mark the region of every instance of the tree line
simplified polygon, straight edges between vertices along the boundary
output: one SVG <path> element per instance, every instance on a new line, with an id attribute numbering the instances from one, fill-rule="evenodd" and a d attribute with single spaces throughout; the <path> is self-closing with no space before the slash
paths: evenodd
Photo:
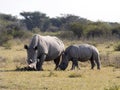
<path id="1" fill-rule="evenodd" d="M 3 42 L 4 42 L 10 39 L 15 38 L 24 38 L 29 36 L 30 32 L 34 32 L 35 30 L 43 32 L 52 32 L 65 31 L 69 31 L 73 32 L 76 37 L 79 38 L 83 37 L 87 38 L 92 37 L 92 38 L 99 37 L 106 37 L 111 35 L 112 36 L 116 36 L 114 37 L 120 38 L 120 24 L 118 23 L 107 22 L 99 21 L 96 22 L 88 20 L 89 19 L 82 18 L 82 17 L 70 14 L 64 14 L 59 17 L 57 17 L 51 18 L 44 13 L 39 12 L 35 11 L 37 12 L 22 12 L 19 14 L 23 17 L 22 19 L 18 19 L 17 17 L 7 14 L 4 14 L 0 13 L 0 45 L 2 41 Z"/>

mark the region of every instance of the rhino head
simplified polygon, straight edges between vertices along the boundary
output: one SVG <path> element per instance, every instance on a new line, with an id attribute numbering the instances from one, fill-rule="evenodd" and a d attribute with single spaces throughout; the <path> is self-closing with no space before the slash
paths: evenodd
<path id="1" fill-rule="evenodd" d="M 32 68 L 36 69 L 36 64 L 38 59 L 37 56 L 38 58 L 38 53 L 37 46 L 35 47 L 28 47 L 26 44 L 24 47 L 27 51 L 27 62 L 29 67 Z"/>
<path id="2" fill-rule="evenodd" d="M 62 60 L 60 66 L 59 64 L 59 69 L 64 70 L 67 68 L 69 60 L 67 55 L 63 53 L 62 56 Z"/>

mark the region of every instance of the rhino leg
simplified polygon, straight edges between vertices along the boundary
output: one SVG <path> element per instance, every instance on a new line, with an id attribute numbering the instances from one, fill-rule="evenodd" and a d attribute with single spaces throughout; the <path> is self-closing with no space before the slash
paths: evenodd
<path id="1" fill-rule="evenodd" d="M 77 62 L 77 69 L 80 70 L 80 68 Z"/>
<path id="2" fill-rule="evenodd" d="M 97 69 L 101 70 L 100 69 L 100 58 L 98 56 L 95 60 L 95 61 L 97 65 Z"/>
<path id="3" fill-rule="evenodd" d="M 78 59 L 74 58 L 73 60 L 72 58 L 72 66 L 71 70 L 75 70 L 75 66 L 78 67 L 76 68 L 80 70 L 80 69 L 78 65 Z"/>
<path id="4" fill-rule="evenodd" d="M 39 71 L 43 71 L 43 70 L 42 66 L 44 61 L 46 57 L 46 54 L 43 54 L 41 57 L 41 59 L 40 57 L 38 62 L 37 60 L 36 69 Z"/>
<path id="5" fill-rule="evenodd" d="M 75 68 L 75 66 L 72 62 L 72 66 L 71 70 L 74 70 Z"/>
<path id="6" fill-rule="evenodd" d="M 99 55 L 100 54 L 97 53 L 93 54 L 93 56 L 92 60 L 96 62 L 95 63 L 97 64 L 97 69 L 100 69 L 100 64 L 101 66 L 100 61 Z"/>
<path id="7" fill-rule="evenodd" d="M 56 65 L 55 69 L 56 71 L 59 66 L 59 64 L 61 56 L 60 56 L 55 59 L 54 60 L 55 65 L 56 63 Z"/>
<path id="8" fill-rule="evenodd" d="M 39 60 L 36 64 L 36 69 L 39 71 L 43 71 L 43 69 L 40 65 L 40 61 Z"/>
<path id="9" fill-rule="evenodd" d="M 90 60 L 91 64 L 91 69 L 94 69 L 95 64 L 94 60 Z"/>

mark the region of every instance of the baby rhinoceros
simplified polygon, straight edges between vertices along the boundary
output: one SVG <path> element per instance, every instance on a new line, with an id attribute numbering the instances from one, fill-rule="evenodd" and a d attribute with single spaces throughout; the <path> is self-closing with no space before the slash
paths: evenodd
<path id="1" fill-rule="evenodd" d="M 99 52 L 96 47 L 95 47 L 91 45 L 85 44 L 81 44 L 79 45 L 72 45 L 66 48 L 66 49 L 63 55 L 62 56 L 62 60 L 60 66 L 59 64 L 59 68 L 62 70 L 65 70 L 67 68 L 68 64 L 68 63 L 71 59 L 72 63 L 72 67 L 71 70 L 75 69 L 75 65 L 79 70 L 78 61 L 84 62 L 88 60 L 90 60 L 91 64 L 91 69 L 94 69 L 95 63 L 97 64 L 97 69 L 100 69 L 100 63 Z"/>

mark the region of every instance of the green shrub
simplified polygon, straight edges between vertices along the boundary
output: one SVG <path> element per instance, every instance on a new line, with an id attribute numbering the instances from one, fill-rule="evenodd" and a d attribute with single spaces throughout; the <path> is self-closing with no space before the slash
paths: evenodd
<path id="1" fill-rule="evenodd" d="M 2 45 L 2 46 L 6 48 L 4 49 L 11 49 L 12 45 L 12 43 L 11 42 L 7 42 Z"/>
<path id="2" fill-rule="evenodd" d="M 73 33 L 72 31 L 62 31 L 59 35 L 60 38 L 67 39 L 72 39 L 72 40 L 76 38 Z"/>
<path id="3" fill-rule="evenodd" d="M 98 37 L 104 37 L 102 36 L 107 37 L 110 35 L 111 35 L 111 30 L 110 26 L 106 23 L 98 22 L 94 23 L 92 23 L 86 26 L 86 28 L 84 32 L 85 34 L 88 38 L 91 37 L 93 38 Z"/>
<path id="4" fill-rule="evenodd" d="M 120 42 L 118 42 L 114 47 L 115 52 L 116 51 L 120 51 Z"/>
<path id="5" fill-rule="evenodd" d="M 14 38 L 24 38 L 22 39 L 27 38 L 28 38 L 32 36 L 32 33 L 26 30 L 17 30 L 19 31 L 15 31 L 13 35 Z"/>
<path id="6" fill-rule="evenodd" d="M 81 38 L 83 36 L 84 32 L 83 33 L 84 27 L 85 26 L 79 23 L 72 23 L 70 26 L 70 30 L 79 38 Z"/>
<path id="7" fill-rule="evenodd" d="M 13 36 L 5 34 L 0 34 L 0 45 L 6 44 L 9 40 L 13 39 Z"/>

